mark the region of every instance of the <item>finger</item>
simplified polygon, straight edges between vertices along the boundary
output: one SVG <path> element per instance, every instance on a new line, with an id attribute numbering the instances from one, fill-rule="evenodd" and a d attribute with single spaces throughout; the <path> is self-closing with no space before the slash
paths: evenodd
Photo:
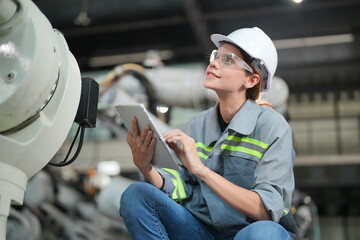
<path id="1" fill-rule="evenodd" d="M 133 135 L 130 130 L 128 130 L 128 134 L 126 140 L 131 149 L 132 149 L 136 146 L 134 145 L 135 143 Z"/>
<path id="2" fill-rule="evenodd" d="M 182 136 L 177 135 L 175 136 L 170 136 L 164 140 L 167 140 L 165 141 L 169 143 L 173 142 L 178 141 L 182 143 L 184 141 Z"/>
<path id="3" fill-rule="evenodd" d="M 170 143 L 167 143 L 170 148 L 173 149 L 178 155 L 181 151 L 181 150 L 177 145 L 177 144 L 173 142 L 168 142 Z"/>
<path id="4" fill-rule="evenodd" d="M 152 138 L 150 144 L 149 143 L 149 148 L 153 149 L 155 146 L 157 141 L 156 138 Z"/>
<path id="5" fill-rule="evenodd" d="M 165 140 L 168 141 L 168 139 L 172 139 L 177 136 L 180 136 L 173 132 L 170 133 L 170 132 L 167 133 L 162 135 Z"/>
<path id="6" fill-rule="evenodd" d="M 173 135 L 178 134 L 178 129 L 175 129 L 168 131 L 164 133 L 163 132 L 163 136 Z"/>
<path id="7" fill-rule="evenodd" d="M 132 133 L 136 136 L 138 136 L 139 135 L 139 131 L 137 119 L 134 115 L 131 120 L 131 127 Z"/>
<path id="8" fill-rule="evenodd" d="M 163 133 L 162 136 L 165 140 L 167 139 L 170 134 L 170 132 L 165 132 L 167 133 Z"/>
<path id="9" fill-rule="evenodd" d="M 153 134 L 151 130 L 148 130 L 145 138 L 143 144 L 147 146 L 149 145 L 152 139 Z"/>
<path id="10" fill-rule="evenodd" d="M 141 143 L 144 143 L 144 141 L 149 131 L 149 130 L 150 129 L 145 126 L 143 130 L 141 131 L 139 139 Z"/>
<path id="11" fill-rule="evenodd" d="M 178 129 L 173 129 L 175 130 L 172 130 L 163 134 L 162 137 L 163 135 L 164 139 L 169 139 L 175 136 L 188 136 L 185 133 Z"/>
<path id="12" fill-rule="evenodd" d="M 130 145 L 132 139 L 131 132 L 132 131 L 128 130 L 127 138 L 126 139 L 128 144 Z"/>

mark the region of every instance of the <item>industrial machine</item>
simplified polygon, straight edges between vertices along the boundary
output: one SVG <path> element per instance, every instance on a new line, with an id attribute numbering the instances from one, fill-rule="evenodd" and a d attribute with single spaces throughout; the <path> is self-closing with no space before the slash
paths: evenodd
<path id="1" fill-rule="evenodd" d="M 1 155 L 0 164 L 0 240 L 5 239 L 7 218 L 9 214 L 11 204 L 22 204 L 28 180 L 49 162 L 63 143 L 76 117 L 89 115 L 88 109 L 80 109 L 79 103 L 90 100 L 82 98 L 82 92 L 84 88 L 77 63 L 69 50 L 62 33 L 53 28 L 46 17 L 39 10 L 31 0 L 0 0 L 0 151 Z M 96 92 L 96 83 L 94 88 L 90 86 L 92 92 Z M 88 122 L 88 127 L 94 124 Z M 83 125 L 80 119 L 79 125 Z"/>

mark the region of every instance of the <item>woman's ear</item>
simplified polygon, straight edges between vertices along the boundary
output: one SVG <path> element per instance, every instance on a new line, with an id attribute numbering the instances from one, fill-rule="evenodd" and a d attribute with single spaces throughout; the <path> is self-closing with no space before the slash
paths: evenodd
<path id="1" fill-rule="evenodd" d="M 251 74 L 247 80 L 244 85 L 247 88 L 251 88 L 255 86 L 260 80 L 260 78 L 259 74 L 253 73 L 255 74 Z"/>

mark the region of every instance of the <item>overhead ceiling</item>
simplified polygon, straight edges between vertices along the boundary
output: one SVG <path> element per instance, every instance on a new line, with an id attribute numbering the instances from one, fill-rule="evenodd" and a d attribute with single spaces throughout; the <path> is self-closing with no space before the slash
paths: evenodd
<path id="1" fill-rule="evenodd" d="M 208 55 L 214 47 L 209 38 L 210 34 L 215 33 L 227 34 L 238 28 L 257 26 L 261 28 L 275 41 L 287 39 L 346 34 L 352 34 L 353 41 L 344 43 L 287 48 L 278 44 L 279 63 L 276 75 L 286 80 L 293 92 L 310 91 L 335 90 L 342 89 L 347 90 L 360 89 L 360 0 L 305 0 L 299 5 L 289 0 L 131 0 L 35 0 L 34 2 L 49 20 L 53 26 L 63 32 L 71 51 L 77 60 L 82 71 L 94 70 L 108 68 L 127 62 L 141 62 L 142 54 L 151 49 L 158 50 L 165 54 L 165 64 L 173 64 L 195 62 L 206 62 Z M 107 62 L 99 62 L 99 57 L 116 56 Z"/>

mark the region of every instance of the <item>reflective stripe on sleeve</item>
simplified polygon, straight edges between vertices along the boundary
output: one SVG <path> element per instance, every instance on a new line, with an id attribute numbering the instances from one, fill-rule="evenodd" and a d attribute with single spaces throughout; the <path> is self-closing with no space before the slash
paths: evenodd
<path id="1" fill-rule="evenodd" d="M 196 147 L 203 149 L 208 152 L 211 152 L 213 148 L 214 147 L 208 147 L 204 144 L 200 142 L 196 142 Z"/>
<path id="2" fill-rule="evenodd" d="M 163 168 L 161 169 L 167 172 L 171 175 L 171 179 L 173 183 L 175 188 L 171 195 L 171 198 L 176 201 L 178 201 L 182 200 L 186 198 L 186 194 L 184 185 L 179 173 L 175 170 L 167 168 Z"/>
<path id="3" fill-rule="evenodd" d="M 286 209 L 284 209 L 284 216 L 288 214 L 289 211 Z"/>
<path id="4" fill-rule="evenodd" d="M 199 157 L 204 159 L 207 160 L 208 158 L 208 156 L 203 153 L 198 151 L 199 152 L 197 152 Z"/>

